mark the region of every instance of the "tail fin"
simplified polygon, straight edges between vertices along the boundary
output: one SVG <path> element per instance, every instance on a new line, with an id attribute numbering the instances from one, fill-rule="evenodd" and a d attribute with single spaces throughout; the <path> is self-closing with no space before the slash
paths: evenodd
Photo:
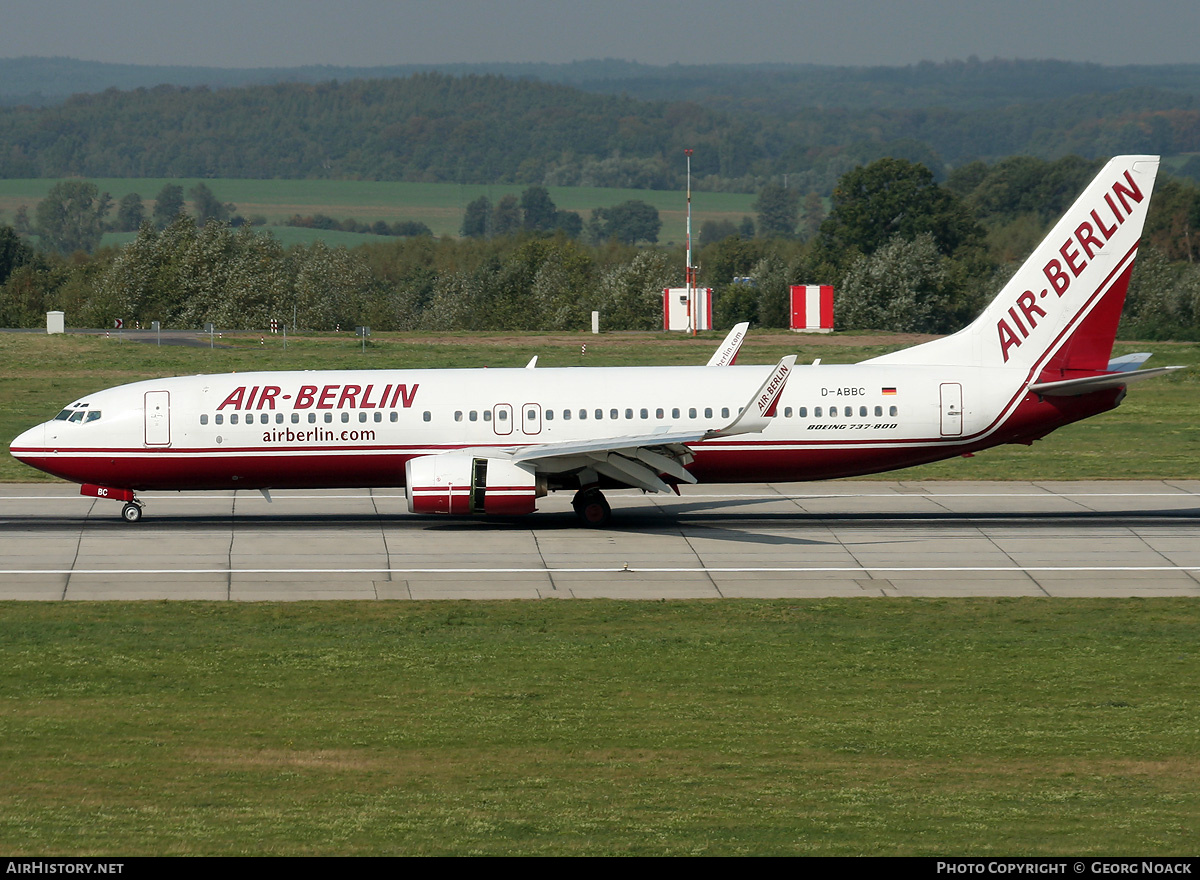
<path id="1" fill-rule="evenodd" d="M 1028 370 L 1030 381 L 1051 381 L 1107 369 L 1159 163 L 1157 156 L 1122 156 L 1111 159 L 981 315 L 969 326 L 951 336 L 872 360 L 878 363 L 947 364 L 970 366 L 1004 366 Z"/>

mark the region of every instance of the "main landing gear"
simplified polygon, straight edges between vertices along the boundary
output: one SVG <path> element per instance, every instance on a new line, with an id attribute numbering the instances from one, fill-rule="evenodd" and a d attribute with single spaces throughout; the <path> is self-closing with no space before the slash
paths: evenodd
<path id="1" fill-rule="evenodd" d="M 140 521 L 142 517 L 143 509 L 142 504 L 136 501 L 132 501 L 125 504 L 121 513 L 123 520 L 129 523 L 136 523 Z"/>
<path id="2" fill-rule="evenodd" d="M 599 489 L 592 487 L 579 490 L 575 495 L 572 501 L 572 505 L 575 512 L 586 526 L 597 528 L 605 526 L 611 521 L 611 510 L 610 506 Z"/>

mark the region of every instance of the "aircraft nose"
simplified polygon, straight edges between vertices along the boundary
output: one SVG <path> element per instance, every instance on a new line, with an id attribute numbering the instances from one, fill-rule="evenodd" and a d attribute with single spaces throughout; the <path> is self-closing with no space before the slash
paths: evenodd
<path id="1" fill-rule="evenodd" d="M 25 431 L 14 439 L 10 444 L 10 453 L 17 459 L 23 458 L 23 452 L 29 452 L 45 448 L 45 432 L 47 426 L 43 423 Z"/>

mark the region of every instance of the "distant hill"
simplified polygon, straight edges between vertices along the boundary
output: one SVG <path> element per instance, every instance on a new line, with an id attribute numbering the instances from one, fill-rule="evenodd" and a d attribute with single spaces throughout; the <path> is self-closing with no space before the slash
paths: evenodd
<path id="1" fill-rule="evenodd" d="M 683 148 L 693 148 L 696 188 L 747 192 L 787 175 L 790 187 L 826 193 L 850 167 L 888 154 L 923 162 L 940 176 L 968 162 L 1024 154 L 1050 159 L 1073 153 L 1092 159 L 1123 152 L 1152 152 L 1178 158 L 1169 166 L 1184 167 L 1188 155 L 1200 152 L 1200 65 L 1116 67 L 1049 61 L 963 61 L 890 68 L 843 68 L 794 65 L 645 65 L 613 60 L 552 64 L 451 65 L 439 67 L 226 69 L 103 64 L 65 59 L 0 59 L 0 135 L 0 177 L 186 177 L 319 178 L 671 188 L 681 185 Z"/>
<path id="2" fill-rule="evenodd" d="M 404 78 L 420 73 L 437 72 L 457 77 L 492 75 L 572 86 L 592 93 L 621 94 L 646 100 L 683 101 L 771 114 L 804 107 L 899 109 L 930 107 L 967 111 L 1087 95 L 1105 95 L 1132 89 L 1150 89 L 1200 96 L 1200 64 L 1116 66 L 1046 60 L 1009 60 L 926 62 L 900 67 L 844 67 L 797 64 L 651 65 L 612 59 L 585 60 L 567 63 L 497 63 L 352 67 L 317 65 L 282 68 L 230 68 L 117 64 L 56 57 L 0 58 L 0 105 L 48 106 L 77 94 L 168 85 L 219 88 L 256 85 Z"/>

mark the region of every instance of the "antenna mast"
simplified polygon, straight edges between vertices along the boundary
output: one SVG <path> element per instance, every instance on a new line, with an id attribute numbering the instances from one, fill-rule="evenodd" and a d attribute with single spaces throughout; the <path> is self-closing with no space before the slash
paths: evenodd
<path id="1" fill-rule="evenodd" d="M 693 149 L 685 149 L 687 168 L 687 178 L 686 201 L 687 205 L 686 220 L 686 257 L 685 282 L 687 291 L 688 313 L 688 322 L 691 335 L 696 336 L 696 312 L 694 267 L 692 261 L 691 230 L 691 199 L 690 176 L 690 163 Z"/>

